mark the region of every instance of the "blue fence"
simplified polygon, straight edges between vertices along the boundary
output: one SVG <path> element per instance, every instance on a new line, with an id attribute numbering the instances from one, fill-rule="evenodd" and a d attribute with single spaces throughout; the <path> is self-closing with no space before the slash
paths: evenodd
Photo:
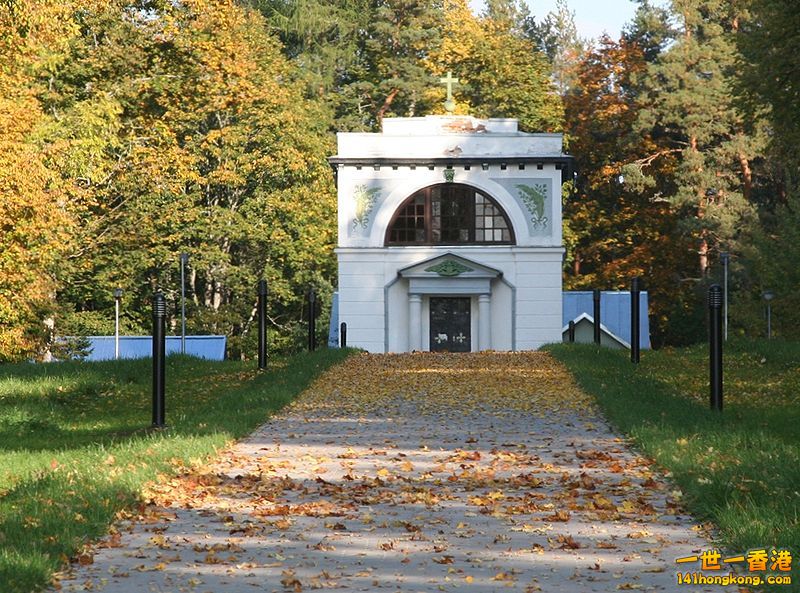
<path id="1" fill-rule="evenodd" d="M 226 347 L 226 336 L 216 335 L 204 335 L 200 336 L 186 336 L 186 354 L 209 360 L 224 360 Z M 148 336 L 119 336 L 120 358 L 134 359 L 152 357 L 152 338 Z M 115 341 L 114 336 L 91 336 L 87 338 L 90 343 L 90 352 L 86 359 L 90 361 L 113 360 L 115 352 Z M 166 351 L 167 355 L 181 352 L 181 336 L 167 336 L 166 341 Z"/>

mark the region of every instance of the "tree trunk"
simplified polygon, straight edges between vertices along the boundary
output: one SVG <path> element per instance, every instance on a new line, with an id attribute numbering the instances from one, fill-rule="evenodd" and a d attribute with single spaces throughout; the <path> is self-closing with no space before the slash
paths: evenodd
<path id="1" fill-rule="evenodd" d="M 200 303 L 199 304 L 197 285 L 197 273 L 195 269 L 191 267 L 189 275 L 190 295 L 192 300 L 196 307 L 199 307 Z"/>
<path id="2" fill-rule="evenodd" d="M 701 238 L 698 250 L 699 260 L 699 265 L 701 277 L 706 277 L 708 270 L 708 252 L 709 254 L 708 235 L 706 229 L 701 229 L 700 234 Z M 697 218 L 702 221 L 705 215 L 707 195 L 704 188 L 698 187 L 698 197 Z M 696 136 L 690 137 L 690 150 L 695 153 L 698 152 L 698 145 Z M 702 167 L 698 167 L 697 172 L 702 173 Z"/>
<path id="3" fill-rule="evenodd" d="M 750 200 L 752 189 L 752 171 L 747 156 L 740 152 L 738 156 L 743 179 L 744 187 L 744 196 L 746 200 Z"/>
<path id="4" fill-rule="evenodd" d="M 394 88 L 389 94 L 386 98 L 383 104 L 379 110 L 377 114 L 377 120 L 379 125 L 382 125 L 382 121 L 384 116 L 386 112 L 390 107 L 394 99 L 397 95 L 400 89 Z"/>
<path id="5" fill-rule="evenodd" d="M 700 272 L 702 277 L 707 277 L 709 265 L 708 258 L 709 249 L 706 237 L 707 234 L 706 231 L 702 231 L 702 237 L 700 242 L 700 246 L 698 251 L 699 255 Z"/>

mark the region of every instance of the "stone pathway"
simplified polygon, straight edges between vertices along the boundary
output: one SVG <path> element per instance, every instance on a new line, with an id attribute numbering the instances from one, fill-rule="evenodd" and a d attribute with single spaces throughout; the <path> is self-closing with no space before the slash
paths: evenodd
<path id="1" fill-rule="evenodd" d="M 561 366 L 544 353 L 515 354 L 356 356 L 324 375 L 299 401 L 224 454 L 211 466 L 152 487 L 151 504 L 98 545 L 91 564 L 77 565 L 59 582 L 62 591 L 147 592 L 298 592 L 316 590 L 409 592 L 606 592 L 618 590 L 675 591 L 675 559 L 709 547 L 692 520 L 681 511 L 676 490 L 612 433 Z"/>

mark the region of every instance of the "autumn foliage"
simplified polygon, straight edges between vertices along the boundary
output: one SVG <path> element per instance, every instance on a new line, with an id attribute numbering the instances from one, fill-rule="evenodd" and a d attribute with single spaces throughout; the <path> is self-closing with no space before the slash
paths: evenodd
<path id="1" fill-rule="evenodd" d="M 0 362 L 25 356 L 33 352 L 47 333 L 43 321 L 52 307 L 53 294 L 56 288 L 55 267 L 68 248 L 71 237 L 70 190 L 49 165 L 45 154 L 33 136 L 48 119 L 39 102 L 32 84 L 41 54 L 58 43 L 66 32 L 59 21 L 64 12 L 56 5 L 2 3 L 0 7 L 0 144 Z"/>
<path id="2" fill-rule="evenodd" d="M 176 298 L 178 253 L 189 253 L 190 331 L 230 334 L 234 353 L 242 350 L 251 323 L 256 279 L 266 276 L 271 286 L 271 319 L 290 341 L 305 288 L 312 281 L 324 295 L 330 293 L 334 214 L 332 175 L 326 162 L 331 146 L 319 105 L 303 97 L 296 69 L 282 56 L 280 44 L 269 34 L 260 14 L 230 1 L 190 0 L 179 3 L 149 2 L 140 7 L 126 1 L 51 3 L 45 0 L 32 8 L 30 24 L 18 8 L 4 6 L 3 32 L 9 67 L 0 74 L 4 91 L 0 114 L 6 124 L 0 168 L 1 216 L 13 230 L 2 237 L 2 357 L 11 358 L 40 354 L 49 337 L 41 330 L 44 309 L 53 310 L 56 331 L 61 334 L 109 333 L 111 316 L 100 313 L 113 304 L 113 288 L 123 288 L 123 329 L 141 331 L 148 326 L 150 296 L 157 287 L 167 290 L 169 300 Z M 48 9 L 64 24 L 56 31 L 41 31 Z"/>

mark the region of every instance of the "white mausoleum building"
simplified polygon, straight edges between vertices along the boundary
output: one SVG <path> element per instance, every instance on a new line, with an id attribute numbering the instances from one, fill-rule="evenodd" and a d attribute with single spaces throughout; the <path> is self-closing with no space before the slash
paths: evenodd
<path id="1" fill-rule="evenodd" d="M 562 135 L 519 133 L 516 119 L 478 119 L 461 116 L 430 116 L 422 118 L 385 118 L 382 133 L 338 133 L 338 154 L 330 159 L 337 172 L 338 198 L 338 321 L 347 323 L 348 344 L 373 352 L 527 350 L 562 340 L 562 234 L 561 193 L 562 176 L 570 169 L 571 157 L 562 154 Z"/>

